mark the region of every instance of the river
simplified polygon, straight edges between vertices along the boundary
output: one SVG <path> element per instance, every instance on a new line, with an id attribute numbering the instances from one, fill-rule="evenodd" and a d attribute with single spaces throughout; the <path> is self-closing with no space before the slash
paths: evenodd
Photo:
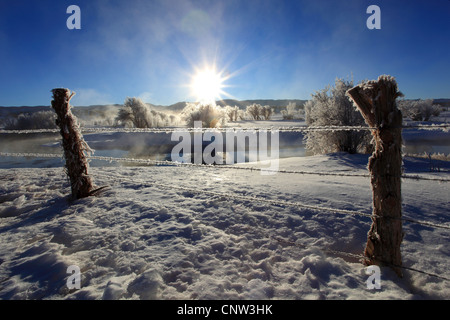
<path id="1" fill-rule="evenodd" d="M 171 160 L 171 153 L 174 146 L 178 144 L 180 140 L 172 141 L 171 134 L 163 133 L 97 133 L 95 134 L 85 134 L 84 138 L 90 147 L 95 150 L 94 155 L 108 157 L 149 159 L 158 160 Z M 62 154 L 62 149 L 60 145 L 61 135 L 46 133 L 44 134 L 0 134 L 0 152 L 7 153 L 29 153 Z M 403 131 L 404 152 L 409 154 L 438 153 L 450 155 L 450 133 L 441 131 L 432 131 L 409 129 Z M 303 157 L 311 155 L 305 148 L 302 132 L 279 132 L 279 158 L 298 157 Z M 64 165 L 63 159 L 24 157 L 0 157 L 0 168 L 23 167 L 55 167 Z M 91 160 L 91 166 L 114 166 L 118 163 L 98 160 Z"/>

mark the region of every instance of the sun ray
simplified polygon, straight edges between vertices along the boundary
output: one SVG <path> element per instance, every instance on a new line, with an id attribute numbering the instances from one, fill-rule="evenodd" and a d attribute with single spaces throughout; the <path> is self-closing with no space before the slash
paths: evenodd
<path id="1" fill-rule="evenodd" d="M 215 67 L 215 66 L 211 67 L 205 67 L 202 69 L 197 69 L 193 77 L 190 85 L 191 93 L 196 99 L 197 102 L 204 103 L 215 103 L 216 100 L 221 100 L 223 95 L 228 95 L 223 89 L 227 86 L 223 83 L 230 77 L 228 76 L 224 76 L 224 71 L 218 72 Z"/>

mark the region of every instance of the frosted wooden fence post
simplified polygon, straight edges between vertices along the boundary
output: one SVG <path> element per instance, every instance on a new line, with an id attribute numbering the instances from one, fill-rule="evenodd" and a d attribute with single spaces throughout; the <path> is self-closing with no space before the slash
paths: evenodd
<path id="1" fill-rule="evenodd" d="M 91 179 L 88 174 L 88 163 L 85 152 L 92 151 L 84 140 L 79 129 L 76 117 L 71 112 L 70 100 L 74 94 L 67 89 L 62 88 L 52 89 L 53 97 L 51 104 L 57 115 L 56 123 L 60 128 L 60 132 L 62 136 L 62 143 L 64 151 L 64 156 L 66 160 L 66 172 L 69 177 L 71 185 L 72 196 L 77 199 L 89 196 L 92 194 L 94 188 Z"/>
<path id="2" fill-rule="evenodd" d="M 402 158 L 401 150 L 402 144 L 402 113 L 397 109 L 396 98 L 403 95 L 398 91 L 396 80 L 392 77 L 383 75 L 379 77 L 377 81 L 368 81 L 347 91 L 347 93 L 362 114 L 367 124 L 371 127 L 376 128 L 373 132 L 375 149 L 369 160 L 368 167 L 371 174 L 371 180 L 373 195 L 373 221 L 368 236 L 366 247 L 364 252 L 366 265 L 389 265 L 398 275 L 402 276 L 401 267 L 402 263 L 400 247 L 403 237 L 401 215 L 401 190 Z"/>

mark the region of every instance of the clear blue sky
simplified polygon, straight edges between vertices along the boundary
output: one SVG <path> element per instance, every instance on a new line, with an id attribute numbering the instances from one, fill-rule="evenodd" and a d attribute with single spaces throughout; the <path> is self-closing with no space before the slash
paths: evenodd
<path id="1" fill-rule="evenodd" d="M 450 0 L 291 0 L 210 0 L 206 1 L 164 0 L 121 1 L 73 0 L 0 0 L 0 106 L 49 105 L 51 100 L 50 89 L 64 86 L 78 93 L 71 101 L 75 105 L 122 103 L 128 97 L 141 97 L 146 102 L 165 105 L 193 99 L 187 86 L 196 68 L 215 63 L 218 69 L 231 77 L 226 82 L 225 91 L 237 99 L 309 99 L 311 94 L 334 82 L 336 78 L 353 78 L 355 82 L 365 79 L 375 79 L 383 73 L 396 77 L 401 91 L 409 98 L 450 98 Z M 74 4 L 81 8 L 81 30 L 70 30 L 66 27 L 67 7 Z M 381 8 L 381 30 L 370 30 L 366 27 L 367 7 L 373 4 Z"/>

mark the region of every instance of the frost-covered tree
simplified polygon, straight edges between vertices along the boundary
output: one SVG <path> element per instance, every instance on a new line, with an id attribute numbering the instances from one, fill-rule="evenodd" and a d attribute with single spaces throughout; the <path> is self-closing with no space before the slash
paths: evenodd
<path id="1" fill-rule="evenodd" d="M 167 114 L 153 110 L 139 98 L 132 97 L 134 98 L 127 97 L 122 108 L 120 109 L 116 118 L 116 121 L 124 126 L 140 128 L 144 128 L 163 127 L 171 124 L 174 120 L 174 118 L 167 115 Z"/>
<path id="2" fill-rule="evenodd" d="M 260 113 L 262 117 L 265 120 L 270 120 L 275 110 L 268 105 L 267 105 L 260 108 Z"/>
<path id="3" fill-rule="evenodd" d="M 296 104 L 292 102 L 291 102 L 286 106 L 286 110 L 282 110 L 281 113 L 284 120 L 291 120 L 295 118 L 297 112 L 296 109 Z"/>
<path id="4" fill-rule="evenodd" d="M 398 105 L 400 110 L 401 110 L 403 115 L 409 118 L 414 121 L 430 121 L 431 117 L 440 115 L 441 107 L 440 105 L 433 104 L 433 99 L 428 99 L 426 100 L 412 100 L 414 101 L 407 100 L 403 100 L 399 101 Z"/>
<path id="5" fill-rule="evenodd" d="M 346 91 L 353 87 L 353 83 L 342 79 L 336 79 L 334 87 L 328 86 L 312 95 L 312 99 L 305 104 L 305 110 L 306 122 L 308 126 L 361 126 L 365 125 L 363 117 L 346 95 Z M 321 154 L 340 151 L 352 153 L 367 153 L 372 151 L 371 136 L 369 130 L 347 130 L 325 131 L 312 130 L 308 132 L 305 137 L 306 143 L 306 148 L 316 154 Z"/>
<path id="6" fill-rule="evenodd" d="M 212 103 L 211 104 L 193 103 L 186 103 L 186 107 L 182 110 L 181 115 L 182 118 L 186 123 L 189 127 L 193 127 L 195 121 L 202 121 L 202 127 L 210 128 L 214 128 L 223 126 L 227 121 L 227 116 L 224 108 L 216 105 Z"/>
<path id="7" fill-rule="evenodd" d="M 247 117 L 253 120 L 270 120 L 274 112 L 274 109 L 269 106 L 270 105 L 262 106 L 259 104 L 254 104 L 247 106 L 246 110 L 245 114 L 246 113 Z"/>
<path id="8" fill-rule="evenodd" d="M 259 104 L 253 104 L 246 107 L 246 115 L 247 113 L 248 117 L 254 120 L 261 120 L 261 112 L 262 106 Z"/>
<path id="9" fill-rule="evenodd" d="M 46 129 L 52 129 L 57 128 L 55 121 L 56 119 L 56 114 L 52 111 L 39 111 L 31 113 L 24 114 L 20 114 L 17 119 L 11 118 L 5 122 L 5 129 L 10 130 L 23 130 Z"/>
<path id="10" fill-rule="evenodd" d="M 119 111 L 118 115 L 116 119 L 120 122 L 126 126 L 134 127 L 139 128 L 151 128 L 151 123 L 149 113 L 149 108 L 141 99 L 133 97 L 134 98 L 127 97 L 122 107 Z"/>
<path id="11" fill-rule="evenodd" d="M 134 126 L 133 121 L 134 120 L 133 113 L 131 107 L 127 106 L 125 107 L 124 105 L 118 112 L 116 119 L 115 119 L 118 124 L 121 124 L 126 127 L 130 127 Z"/>
<path id="12" fill-rule="evenodd" d="M 238 106 L 236 106 L 232 107 L 228 105 L 224 107 L 224 110 L 226 114 L 227 118 L 227 120 L 231 122 L 236 121 L 237 121 L 244 118 L 244 112 L 241 110 L 240 110 Z"/>

